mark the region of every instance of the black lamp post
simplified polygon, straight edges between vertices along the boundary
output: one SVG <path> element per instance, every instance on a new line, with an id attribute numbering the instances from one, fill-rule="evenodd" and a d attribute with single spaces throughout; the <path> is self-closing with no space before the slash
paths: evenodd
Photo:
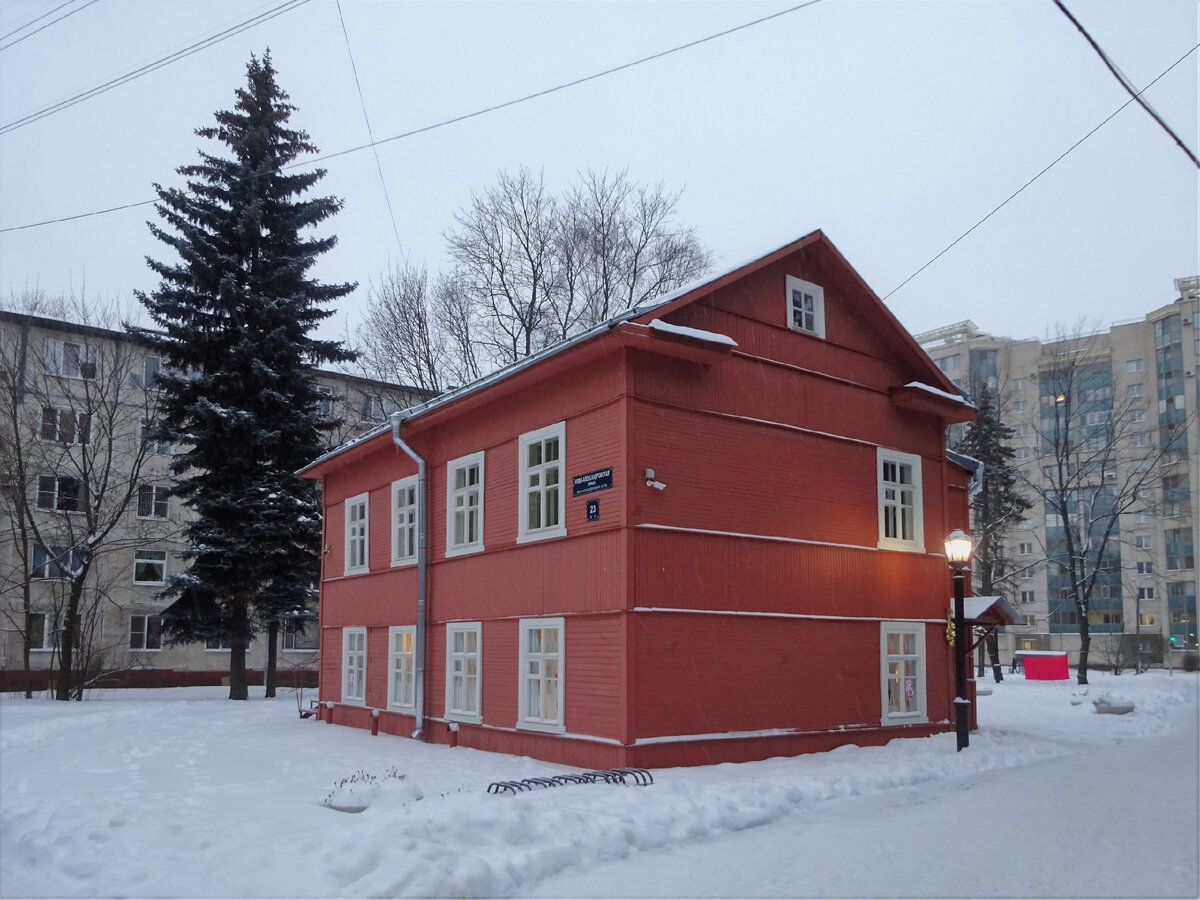
<path id="1" fill-rule="evenodd" d="M 956 696 L 954 700 L 956 715 L 957 752 L 969 746 L 969 708 L 970 702 L 967 698 L 967 639 L 964 608 L 964 570 L 968 565 L 972 550 L 972 543 L 970 537 L 957 528 L 944 540 L 947 561 L 953 571 L 954 603 L 955 680 Z"/>

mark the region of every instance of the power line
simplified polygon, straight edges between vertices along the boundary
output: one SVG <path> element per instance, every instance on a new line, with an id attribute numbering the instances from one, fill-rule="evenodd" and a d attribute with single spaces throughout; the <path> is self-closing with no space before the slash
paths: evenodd
<path id="1" fill-rule="evenodd" d="M 6 44 L 0 45 L 0 51 L 5 50 L 83 10 L 98 0 L 88 0 L 84 4 L 56 19 Z M 0 38 L 5 39 L 31 25 L 43 18 L 54 13 L 68 5 L 75 0 L 70 0 L 40 17 Z"/>
<path id="2" fill-rule="evenodd" d="M 1131 98 L 1087 133 L 977 222 L 881 299 L 885 301 L 924 271 L 1016 197 L 1080 145 L 1115 117 L 1137 98 Z M 1150 82 L 1142 91 L 1146 91 L 1198 49 L 1200 44 L 1193 47 Z"/>
<path id="3" fill-rule="evenodd" d="M 765 22 L 818 3 L 821 0 L 807 0 L 801 3 L 777 12 L 675 47 L 559 85 L 473 112 L 461 115 L 403 133 L 304 161 L 291 164 L 288 169 L 316 164 L 386 143 L 424 133 L 474 118 L 544 96 L 655 60 Z M 152 199 L 44 221 L 0 228 L 0 233 L 24 230 L 96 216 L 152 204 L 159 201 Z"/>
<path id="4" fill-rule="evenodd" d="M 403 255 L 403 249 L 399 235 L 395 216 L 374 138 L 356 65 L 342 11 L 340 0 L 336 0 L 339 18 L 341 25 L 363 115 L 375 160 L 376 167 L 381 183 L 383 193 L 389 214 L 393 231 L 399 250 Z"/>
<path id="5" fill-rule="evenodd" d="M 644 64 L 734 33 L 816 4 L 821 0 L 806 0 L 806 1 L 777 12 L 657 53 L 508 101 L 385 138 L 373 143 L 360 145 L 305 161 L 304 165 L 325 161 L 370 147 L 410 137 L 464 121 L 548 95 Z"/>
<path id="6" fill-rule="evenodd" d="M 1174 141 L 1189 158 L 1197 168 L 1200 168 L 1200 159 L 1192 152 L 1159 115 L 1141 96 L 1141 92 L 1137 92 L 1131 83 L 1082 25 L 1065 6 L 1061 0 L 1054 0 L 1055 4 L 1075 26 L 1099 56 L 1113 75 L 1125 89 Z"/>
<path id="7" fill-rule="evenodd" d="M 39 16 L 3 35 L 0 35 L 0 41 L 5 40 L 23 30 L 30 27 L 43 19 L 68 6 L 77 1 L 75 0 L 64 0 L 66 1 Z"/>
<path id="8" fill-rule="evenodd" d="M 305 4 L 311 0 L 284 0 L 286 1 L 262 13 L 257 14 L 214 35 L 196 42 L 97 86 L 50 105 L 0 126 L 0 134 L 9 133 L 136 79 L 187 57 Z"/>

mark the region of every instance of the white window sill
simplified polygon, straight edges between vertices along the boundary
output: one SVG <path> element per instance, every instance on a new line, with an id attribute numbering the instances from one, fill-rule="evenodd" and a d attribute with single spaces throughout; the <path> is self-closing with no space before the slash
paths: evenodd
<path id="1" fill-rule="evenodd" d="M 925 546 L 921 543 L 900 541 L 893 539 L 880 539 L 876 547 L 881 550 L 886 550 L 921 554 L 925 553 Z"/>
<path id="2" fill-rule="evenodd" d="M 458 546 L 451 548 L 447 548 L 445 554 L 446 558 L 469 555 L 483 551 L 484 547 L 481 542 L 476 544 Z"/>
<path id="3" fill-rule="evenodd" d="M 161 581 L 134 581 L 132 585 L 139 586 L 163 586 L 166 584 L 165 580 Z"/>
<path id="4" fill-rule="evenodd" d="M 928 724 L 928 718 L 926 714 L 922 713 L 914 713 L 910 714 L 892 714 L 884 718 L 881 723 L 883 726 L 896 725 Z"/>
<path id="5" fill-rule="evenodd" d="M 393 568 L 407 567 L 417 564 L 417 557 L 407 557 L 409 558 L 396 559 L 392 559 L 390 565 Z"/>
<path id="6" fill-rule="evenodd" d="M 319 648 L 282 648 L 282 653 L 299 654 L 315 654 L 319 652 Z"/>
<path id="7" fill-rule="evenodd" d="M 523 720 L 519 720 L 515 726 L 518 730 L 527 731 L 533 731 L 545 733 L 555 733 L 559 734 L 566 733 L 565 724 L 554 724 Z"/>
<path id="8" fill-rule="evenodd" d="M 551 529 L 544 529 L 536 531 L 519 534 L 516 540 L 517 544 L 529 543 L 549 539 L 565 537 L 567 533 L 565 526 Z"/>
<path id="9" fill-rule="evenodd" d="M 129 653 L 156 653 L 161 652 L 161 648 L 130 648 Z"/>
<path id="10" fill-rule="evenodd" d="M 460 722 L 470 724 L 481 724 L 483 720 L 481 715 L 474 715 L 466 713 L 452 712 L 447 712 L 444 717 L 448 721 Z"/>
<path id="11" fill-rule="evenodd" d="M 349 569 L 345 569 L 343 573 L 344 576 L 349 576 L 365 574 L 369 573 L 370 569 L 366 566 Z"/>
<path id="12" fill-rule="evenodd" d="M 389 703 L 387 708 L 392 711 L 409 714 L 413 714 L 415 710 L 415 705 L 411 704 L 406 705 L 392 702 L 394 703 Z"/>

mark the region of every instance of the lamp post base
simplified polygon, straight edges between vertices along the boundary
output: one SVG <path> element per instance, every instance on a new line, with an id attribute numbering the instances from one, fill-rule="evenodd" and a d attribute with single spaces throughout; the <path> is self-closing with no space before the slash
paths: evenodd
<path id="1" fill-rule="evenodd" d="M 969 746 L 969 713 L 970 701 L 957 696 L 954 700 L 956 715 L 957 752 Z"/>

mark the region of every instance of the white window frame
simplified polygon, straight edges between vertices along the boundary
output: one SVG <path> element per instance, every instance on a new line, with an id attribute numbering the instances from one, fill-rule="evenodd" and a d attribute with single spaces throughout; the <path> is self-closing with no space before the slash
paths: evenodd
<path id="1" fill-rule="evenodd" d="M 166 583 L 167 571 L 167 551 L 144 548 L 137 548 L 134 552 L 133 583 L 144 585 L 161 585 Z M 138 569 L 140 564 L 150 564 L 161 565 L 161 578 L 154 580 L 138 579 Z"/>
<path id="2" fill-rule="evenodd" d="M 1020 603 L 1025 604 L 1036 602 L 1036 594 L 1034 590 L 1022 590 L 1020 593 Z"/>
<path id="3" fill-rule="evenodd" d="M 447 624 L 445 704 L 444 715 L 446 719 L 477 724 L 482 722 L 482 634 L 480 622 L 460 622 Z M 454 705 L 455 681 L 461 677 L 464 682 L 464 692 L 472 658 L 475 664 L 474 669 L 475 673 L 474 710 L 468 709 L 469 703 L 459 707 Z M 455 635 L 475 634 L 475 652 L 454 650 Z"/>
<path id="4" fill-rule="evenodd" d="M 823 339 L 826 335 L 826 326 L 823 287 L 788 274 L 785 278 L 786 318 L 788 329 Z M 808 328 L 795 323 L 795 295 L 797 291 L 811 296 L 813 303 L 813 328 Z"/>
<path id="5" fill-rule="evenodd" d="M 1143 372 L 1144 368 L 1143 360 L 1141 357 L 1136 359 L 1131 359 L 1126 362 L 1126 371 L 1131 374 Z"/>
<path id="6" fill-rule="evenodd" d="M 1018 545 L 1018 555 L 1024 556 L 1033 554 L 1033 542 L 1020 542 Z"/>
<path id="7" fill-rule="evenodd" d="M 447 508 L 446 535 L 446 556 L 450 557 L 483 551 L 484 545 L 485 452 L 480 451 L 447 462 L 447 481 L 446 486 Z M 466 540 L 461 543 L 455 543 L 456 502 L 461 496 L 465 500 L 473 490 L 478 492 L 477 514 L 477 537 L 475 541 Z M 467 469 L 473 466 L 478 466 L 478 481 L 476 486 L 466 486 L 460 489 L 455 488 L 456 473 L 461 469 Z"/>
<path id="8" fill-rule="evenodd" d="M 346 499 L 344 503 L 344 574 L 350 575 L 369 571 L 369 492 L 364 492 Z"/>
<path id="9" fill-rule="evenodd" d="M 49 511 L 68 513 L 85 513 L 88 502 L 86 487 L 81 480 L 72 476 L 39 475 L 36 503 L 36 508 Z M 77 487 L 73 497 L 68 489 L 72 483 Z"/>
<path id="10" fill-rule="evenodd" d="M 410 709 L 415 708 L 415 626 L 393 626 L 389 628 L 388 645 L 388 704 L 389 708 Z M 409 698 L 406 702 L 397 689 L 398 682 L 407 687 Z M 412 645 L 409 649 L 405 649 L 404 643 Z"/>
<path id="11" fill-rule="evenodd" d="M 56 642 L 54 637 L 57 627 L 52 616 L 48 613 L 40 612 L 31 612 L 31 617 L 36 616 L 42 619 L 41 635 L 31 634 L 31 652 L 45 652 L 54 651 Z"/>
<path id="12" fill-rule="evenodd" d="M 518 543 L 566 536 L 565 510 L 565 421 L 520 435 L 519 443 L 519 497 L 518 504 L 519 518 Z M 531 496 L 536 491 L 545 500 L 545 494 L 556 489 L 557 499 L 555 507 L 556 524 L 533 528 L 529 527 L 529 507 Z M 558 443 L 558 458 L 552 463 L 543 463 L 534 467 L 529 465 L 529 447 L 555 438 Z M 552 488 L 547 488 L 546 477 L 553 470 L 558 483 Z M 541 502 L 542 516 L 546 513 L 549 504 Z M 539 484 L 535 487 L 530 484 L 535 478 Z"/>
<path id="13" fill-rule="evenodd" d="M 367 668 L 367 631 L 365 627 L 344 627 L 342 637 L 341 702 L 348 704 L 365 705 L 365 679 Z M 357 675 L 357 684 L 354 683 Z"/>
<path id="14" fill-rule="evenodd" d="M 391 486 L 391 566 L 411 565 L 416 562 L 420 519 L 418 482 L 417 475 L 395 480 Z M 410 494 L 412 498 L 411 504 L 407 501 Z"/>
<path id="15" fill-rule="evenodd" d="M 78 380 L 90 380 L 96 378 L 96 348 L 79 342 L 50 338 L 45 341 L 44 369 L 47 374 Z"/>
<path id="16" fill-rule="evenodd" d="M 927 691 L 928 687 L 925 645 L 925 624 L 919 622 L 881 621 L 880 633 L 881 724 L 885 726 L 904 724 L 922 724 L 928 722 L 927 705 Z M 913 696 L 917 701 L 916 710 L 905 712 L 889 712 L 888 685 L 890 677 L 889 661 L 911 659 L 914 655 L 902 654 L 889 656 L 887 642 L 888 634 L 916 635 L 916 685 Z"/>
<path id="17" fill-rule="evenodd" d="M 45 406 L 42 409 L 42 417 L 39 426 L 39 436 L 41 440 L 59 443 L 65 446 L 85 446 L 90 444 L 91 414 L 78 412 L 70 408 Z M 46 413 L 51 413 L 53 419 L 52 434 L 47 434 L 48 417 Z M 71 436 L 69 440 L 64 436 L 68 434 L 68 429 Z"/>
<path id="18" fill-rule="evenodd" d="M 1027 388 L 1028 382 L 1026 378 L 1018 377 L 1013 380 L 1012 385 L 1013 391 L 1022 391 Z"/>
<path id="19" fill-rule="evenodd" d="M 1153 540 L 1151 535 L 1138 535 L 1134 537 L 1134 545 L 1135 549 L 1144 550 L 1153 550 Z"/>
<path id="20" fill-rule="evenodd" d="M 129 639 L 129 651 L 134 652 L 158 652 L 162 650 L 161 616 L 150 614 L 132 614 L 130 618 Z M 157 646 L 149 647 L 150 633 L 149 625 L 152 619 L 158 621 Z M 139 637 L 141 646 L 134 646 L 134 639 L 135 635 Z M 140 628 L 134 628 L 140 619 Z"/>
<path id="21" fill-rule="evenodd" d="M 923 541 L 923 513 L 922 458 L 919 456 L 879 447 L 875 469 L 877 486 L 878 528 L 878 549 L 923 553 L 925 549 Z M 889 465 L 911 468 L 912 484 L 904 487 L 912 487 L 912 537 L 908 539 L 888 535 L 889 511 L 907 505 L 888 495 L 899 483 L 884 480 L 884 466 Z"/>
<path id="22" fill-rule="evenodd" d="M 138 519 L 167 519 L 169 515 L 169 490 L 167 486 L 148 483 L 140 483 L 136 500 L 136 513 Z M 144 494 L 149 497 L 150 512 L 146 515 L 142 511 L 142 503 Z"/>
<path id="23" fill-rule="evenodd" d="M 565 733 L 564 701 L 565 693 L 565 626 L 563 617 L 523 619 L 519 621 L 519 639 L 518 728 L 553 733 Z M 555 689 L 556 717 L 532 716 L 529 706 L 529 688 L 545 681 L 545 664 L 551 661 L 556 664 L 557 678 Z M 557 631 L 557 651 L 553 653 L 530 651 L 528 636 L 534 630 Z M 531 673 L 531 667 L 536 667 L 537 671 Z"/>

